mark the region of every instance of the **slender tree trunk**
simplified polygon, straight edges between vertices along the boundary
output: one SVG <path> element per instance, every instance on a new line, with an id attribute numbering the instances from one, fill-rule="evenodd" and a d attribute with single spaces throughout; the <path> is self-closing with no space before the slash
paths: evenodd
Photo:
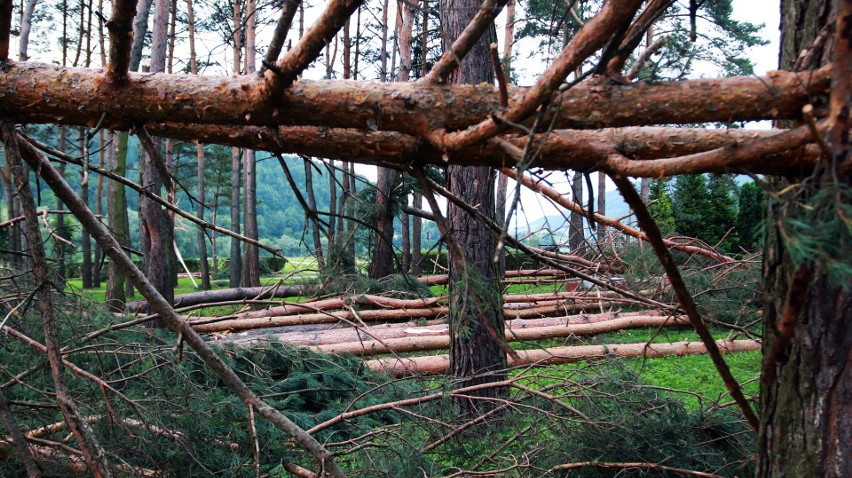
<path id="1" fill-rule="evenodd" d="M 196 214 L 199 219 L 204 220 L 205 204 L 205 157 L 203 145 L 198 144 L 196 148 L 196 154 L 197 172 L 196 177 L 197 181 L 196 198 L 198 202 L 196 208 Z M 201 278 L 201 288 L 208 291 L 211 287 L 210 278 L 210 269 L 208 261 L 207 248 L 207 239 L 204 228 L 199 225 L 197 229 L 197 245 L 198 249 Z M 198 74 L 197 60 L 195 46 L 195 24 L 192 0 L 186 0 L 190 54 L 190 66 L 191 74 Z"/>
<path id="2" fill-rule="evenodd" d="M 315 218 L 312 220 L 305 218 L 312 226 L 312 234 L 314 249 L 314 254 L 317 260 L 317 268 L 321 271 L 326 268 L 321 241 L 320 222 Z M 313 166 L 311 160 L 305 158 L 304 163 L 306 187 L 306 192 L 308 205 L 311 210 L 311 214 L 315 214 L 317 210 L 316 202 L 313 187 Z"/>
<path id="3" fill-rule="evenodd" d="M 347 246 L 346 250 L 350 257 L 355 257 L 356 250 L 355 245 L 355 233 L 357 226 L 356 221 L 349 221 L 347 232 Z M 349 163 L 348 176 L 350 180 L 350 197 L 355 197 L 357 190 L 357 181 L 355 173 L 355 163 Z M 347 214 L 351 217 L 354 217 L 355 213 L 355 203 L 352 199 L 348 200 Z"/>
<path id="4" fill-rule="evenodd" d="M 63 290 L 66 282 L 65 246 L 59 239 L 54 242 L 55 253 L 57 264 L 58 287 Z M 68 239 L 67 230 L 65 224 L 65 216 L 62 214 L 57 214 L 54 219 L 54 232 L 59 238 Z M 67 131 L 65 126 L 60 126 L 59 131 L 59 150 L 65 153 L 67 147 L 66 140 Z M 62 211 L 64 207 L 64 203 L 58 198 L 56 198 L 56 209 Z M 66 164 L 62 162 L 59 166 L 59 173 L 64 176 Z"/>
<path id="5" fill-rule="evenodd" d="M 422 242 L 421 238 L 422 232 L 422 219 L 418 216 L 412 216 L 412 237 L 411 241 L 412 255 L 411 259 L 412 263 L 411 273 L 416 276 L 422 275 Z M 413 195 L 413 207 L 420 209 L 422 208 L 422 192 L 416 191 Z"/>
<path id="6" fill-rule="evenodd" d="M 606 215 L 606 173 L 599 171 L 598 174 L 597 209 L 597 213 L 601 215 Z M 604 224 L 598 222 L 597 227 L 597 239 L 598 243 L 603 243 L 606 239 L 606 228 Z"/>
<path id="7" fill-rule="evenodd" d="M 585 239 L 583 225 L 583 217 L 579 212 L 571 211 L 569 218 L 569 247 L 572 254 L 582 255 L 582 250 L 585 243 Z M 575 171 L 573 175 L 571 183 L 572 199 L 577 204 L 583 204 L 582 198 L 583 194 L 583 177 L 582 173 Z"/>
<path id="8" fill-rule="evenodd" d="M 118 243 L 125 246 L 129 245 L 128 228 L 124 229 L 127 222 L 127 210 L 124 186 L 115 181 L 110 181 L 107 186 L 108 199 L 107 204 L 108 223 Z M 125 287 L 125 278 L 123 272 L 111 260 L 108 271 L 106 298 L 107 305 L 113 309 L 123 311 L 126 300 Z M 110 132 L 107 166 L 110 172 L 123 177 L 126 173 L 126 161 L 128 136 L 124 133 L 118 134 Z"/>
<path id="9" fill-rule="evenodd" d="M 108 224 L 119 244 L 126 247 L 130 247 L 130 233 L 125 186 L 114 181 L 110 181 L 107 187 L 107 198 Z M 109 265 L 106 297 L 107 305 L 116 310 L 123 310 L 127 297 L 133 297 L 134 293 L 132 284 L 125 280 L 123 270 L 111 261 Z M 140 0 L 137 5 L 137 10 L 133 26 L 134 39 L 131 49 L 129 71 L 138 71 L 141 61 L 143 45 L 147 30 L 148 19 L 153 0 Z M 126 169 L 129 137 L 127 132 L 122 132 L 117 134 L 113 133 L 110 150 L 108 157 L 108 167 L 111 172 L 121 176 L 126 176 Z"/>
<path id="10" fill-rule="evenodd" d="M 508 0 L 506 8 L 507 14 L 504 35 L 503 65 L 505 70 L 511 71 L 511 64 L 513 51 L 514 39 L 515 9 L 515 0 Z M 496 191 L 496 213 L 495 218 L 498 225 L 502 228 L 506 229 L 506 209 L 508 182 L 508 177 L 501 173 L 498 173 Z M 506 257 L 505 248 L 502 248 L 499 256 L 499 268 L 504 274 L 506 267 Z M 506 78 L 511 78 L 507 73 Z"/>
<path id="11" fill-rule="evenodd" d="M 496 238 L 487 226 L 479 222 L 464 210 L 452 204 L 447 205 L 451 240 L 460 246 L 464 258 L 451 257 L 449 273 L 450 301 L 451 366 L 456 388 L 505 380 L 506 355 L 495 337 L 504 337 L 504 321 L 500 288 L 500 274 L 492 260 L 496 247 Z M 476 207 L 486 216 L 493 220 L 495 211 L 495 175 L 492 169 L 484 167 L 466 167 L 450 165 L 447 171 L 450 191 L 465 202 Z M 494 77 L 486 38 L 480 38 L 448 80 L 453 83 L 494 83 Z M 477 0 L 441 0 L 440 6 L 443 30 L 441 35 L 445 52 L 477 12 L 480 4 Z M 455 402 L 464 413 L 481 413 L 496 407 L 496 402 L 459 397 Z M 479 397 L 499 397 L 507 392 L 502 388 L 489 388 L 473 394 Z M 464 264 L 463 270 L 459 270 L 458 264 Z M 450 248 L 450 253 L 454 255 L 454 248 Z"/>
<path id="12" fill-rule="evenodd" d="M 101 249 L 95 246 L 94 251 L 93 284 L 93 287 L 98 288 L 100 287 L 102 276 L 102 269 L 101 265 L 103 256 Z M 103 194 L 104 178 L 99 174 L 98 176 L 96 192 L 96 216 L 101 217 L 103 213 Z M 105 165 L 105 132 L 100 130 L 98 136 L 99 143 L 98 154 L 99 159 L 98 164 L 99 168 L 103 169 Z"/>
<path id="13" fill-rule="evenodd" d="M 140 195 L 140 226 L 142 250 L 144 257 L 145 274 L 169 303 L 173 301 L 173 289 L 175 269 L 173 225 L 171 219 L 158 204 Z M 166 66 L 170 4 L 169 0 L 156 0 L 150 72 L 163 72 Z M 163 180 L 158 169 L 154 164 L 155 160 L 143 151 L 140 155 L 140 182 L 143 187 L 159 195 L 163 186 Z M 150 327 L 161 328 L 165 327 L 165 323 L 161 318 L 148 323 Z M 161 142 L 155 139 L 154 144 L 157 149 L 161 148 Z"/>
<path id="14" fill-rule="evenodd" d="M 847 282 L 828 274 L 831 257 L 814 257 L 813 253 L 795 263 L 791 251 L 799 241 L 813 240 L 839 243 L 840 256 L 832 259 L 848 263 L 849 233 L 842 225 L 839 234 L 811 238 L 790 236 L 789 220 L 809 222 L 814 217 L 835 215 L 830 208 L 852 201 L 848 192 L 852 182 L 848 174 L 852 151 L 848 138 L 849 112 L 852 107 L 851 65 L 852 51 L 852 0 L 781 0 L 781 68 L 792 68 L 800 52 L 811 45 L 821 29 L 837 15 L 838 19 L 834 40 L 808 69 L 815 68 L 834 60 L 830 120 L 832 125 L 826 139 L 832 155 L 820 177 L 771 179 L 774 189 L 779 192 L 776 200 L 768 201 L 764 258 L 764 274 L 768 302 L 764 310 L 764 363 L 760 397 L 761 426 L 758 449 L 758 477 L 852 477 L 852 327 L 852 290 Z"/>
<path id="15" fill-rule="evenodd" d="M 82 268 L 82 286 L 84 289 L 93 287 L 93 279 L 91 237 L 86 233 L 82 231 L 81 238 Z M 89 176 L 87 170 L 81 170 L 80 195 L 81 199 L 88 205 L 89 201 Z M 86 141 L 86 136 L 84 128 L 78 128 L 79 151 L 81 156 L 88 157 L 88 145 Z"/>
<path id="16" fill-rule="evenodd" d="M 231 177 L 231 190 L 230 209 L 231 229 L 235 232 L 240 233 L 240 191 L 241 185 L 240 181 L 241 161 L 242 156 L 239 148 L 232 148 Z M 241 63 L 242 17 L 240 0 L 233 0 L 233 18 L 232 22 L 233 42 L 233 76 L 239 76 Z M 241 279 L 242 266 L 241 245 L 236 239 L 230 238 L 230 264 L 229 287 L 239 287 Z"/>
<path id="17" fill-rule="evenodd" d="M 240 233 L 240 183 L 241 161 L 241 153 L 239 148 L 232 148 L 231 175 L 230 216 L 231 224 L 231 228 L 233 232 Z M 242 264 L 241 249 L 239 241 L 234 238 L 230 238 L 230 264 L 229 287 L 239 287 L 240 284 Z"/>
<path id="18" fill-rule="evenodd" d="M 394 233 L 393 228 L 393 218 L 391 206 L 391 196 L 393 184 L 396 180 L 397 172 L 389 168 L 378 167 L 379 173 L 377 179 L 376 193 L 377 209 L 379 215 L 376 219 L 376 226 L 375 243 L 369 275 L 370 279 L 380 279 L 394 273 L 394 255 L 392 242 Z"/>
<path id="19" fill-rule="evenodd" d="M 26 0 L 22 14 L 21 19 L 19 39 L 19 61 L 28 61 L 28 51 L 29 37 L 32 25 L 34 10 L 38 0 Z"/>
<path id="20" fill-rule="evenodd" d="M 376 206 L 379 215 L 376 219 L 375 242 L 369 275 L 370 279 L 380 279 L 394 273 L 394 255 L 392 242 L 394 234 L 391 194 L 393 186 L 397 178 L 396 170 L 377 166 Z M 388 31 L 388 20 L 389 0 L 384 0 L 381 30 L 382 34 L 382 46 L 380 56 L 380 81 L 385 82 L 389 80 L 389 73 L 387 69 Z"/>
<path id="21" fill-rule="evenodd" d="M 328 178 L 329 184 L 329 216 L 328 239 L 329 256 L 331 256 L 331 252 L 335 242 L 336 229 L 337 203 L 337 184 L 336 180 L 333 160 L 328 160 L 326 163 L 326 169 L 329 174 Z"/>
<path id="22" fill-rule="evenodd" d="M 243 212 L 244 226 L 244 235 L 257 241 L 259 235 L 257 221 L 257 206 L 256 190 L 257 186 L 256 167 L 256 151 L 247 149 L 244 153 L 244 208 Z M 255 38 L 257 18 L 257 8 L 255 0 L 247 0 L 246 5 L 245 38 L 245 74 L 251 74 L 256 72 L 256 53 Z M 245 255 L 243 263 L 243 268 L 242 286 L 255 287 L 260 285 L 260 275 L 259 252 L 257 245 L 246 243 L 244 245 Z"/>

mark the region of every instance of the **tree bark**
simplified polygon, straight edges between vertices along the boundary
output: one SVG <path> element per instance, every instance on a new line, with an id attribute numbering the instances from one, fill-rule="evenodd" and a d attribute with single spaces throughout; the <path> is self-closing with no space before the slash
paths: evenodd
<path id="1" fill-rule="evenodd" d="M 460 246 L 463 257 L 450 259 L 450 302 L 451 368 L 456 387 L 465 387 L 478 384 L 497 382 L 505 379 L 506 358 L 504 350 L 498 342 L 504 335 L 504 322 L 498 265 L 492 262 L 497 240 L 489 228 L 452 203 L 448 207 L 448 214 L 450 239 Z M 469 204 L 474 205 L 487 217 L 493 219 L 495 214 L 495 173 L 489 168 L 450 165 L 447 171 L 450 192 Z M 451 73 L 448 83 L 463 84 L 493 84 L 494 77 L 486 38 L 480 38 L 463 60 L 460 66 Z M 453 43 L 477 13 L 480 3 L 475 0 L 442 0 L 439 5 L 443 28 L 442 41 L 444 51 L 449 51 Z M 486 399 L 500 397 L 506 393 L 505 388 L 496 387 L 482 390 L 470 398 L 458 397 L 454 401 L 463 413 L 478 414 L 496 408 L 496 402 Z M 464 269 L 460 270 L 457 264 L 464 264 Z"/>
<path id="2" fill-rule="evenodd" d="M 232 232 L 240 233 L 240 190 L 241 154 L 240 149 L 236 147 L 232 149 L 231 174 L 230 216 Z M 242 267 L 241 247 L 240 243 L 237 239 L 232 237 L 230 240 L 229 286 L 233 288 L 240 286 Z"/>
<path id="3" fill-rule="evenodd" d="M 834 55 L 835 68 L 830 101 L 832 130 L 825 138 L 833 156 L 819 177 L 811 177 L 801 186 L 804 177 L 772 180 L 775 190 L 796 187 L 795 199 L 768 201 L 764 258 L 764 273 L 768 301 L 765 308 L 763 380 L 761 386 L 761 428 L 758 447 L 758 477 L 822 476 L 839 477 L 852 475 L 852 336 L 852 292 L 845 283 L 829 276 L 824 260 L 811 257 L 794 260 L 793 251 L 797 241 L 810 240 L 805 237 L 790 237 L 784 235 L 785 218 L 806 221 L 831 204 L 817 203 L 818 194 L 845 188 L 847 192 L 831 200 L 849 203 L 848 188 L 852 185 L 848 173 L 851 154 L 848 133 L 852 94 L 850 84 L 852 47 L 852 1 L 782 0 L 781 66 L 792 68 L 802 50 L 809 48 L 819 33 L 836 15 L 837 23 L 833 44 L 816 53 L 817 66 L 825 63 Z M 827 239 L 847 248 L 850 242 L 847 232 Z M 812 203 L 814 207 L 796 207 L 799 202 Z"/>
<path id="4" fill-rule="evenodd" d="M 140 229 L 144 268 L 146 276 L 169 303 L 173 301 L 175 262 L 173 245 L 174 239 L 174 230 L 171 218 L 159 205 L 144 195 L 140 195 Z M 166 63 L 170 9 L 170 0 L 156 0 L 150 71 L 155 73 L 164 71 Z M 155 162 L 163 159 L 153 158 L 143 149 L 140 153 L 140 179 L 141 186 L 157 195 L 161 194 L 164 182 L 163 176 Z M 165 328 L 166 324 L 162 319 L 147 322 L 149 326 L 156 328 Z M 155 150 L 159 153 L 162 143 L 158 139 L 153 141 Z"/>
<path id="5" fill-rule="evenodd" d="M 449 85 L 439 88 L 409 83 L 373 83 L 330 80 L 297 82 L 279 96 L 266 100 L 260 94 L 256 76 L 222 77 L 130 73 L 127 86 L 103 88 L 101 71 L 32 63 L 9 63 L 0 74 L 0 89 L 3 93 L 2 112 L 17 117 L 21 122 L 78 125 L 97 124 L 102 117 L 105 128 L 122 129 L 134 123 L 174 121 L 185 123 L 271 125 L 314 125 L 338 128 L 372 129 L 422 135 L 437 127 L 452 130 L 467 127 L 500 108 L 499 91 L 489 84 Z M 802 106 L 809 103 L 812 96 L 826 92 L 830 83 L 829 69 L 798 74 L 780 71 L 765 77 L 740 77 L 602 86 L 592 81 L 586 81 L 566 91 L 551 107 L 556 117 L 552 127 L 587 129 L 656 124 L 679 124 L 800 118 Z M 528 89 L 513 87 L 509 89 L 509 104 L 519 102 Z"/>
<path id="6" fill-rule="evenodd" d="M 397 179 L 398 173 L 393 169 L 379 167 L 376 188 L 376 207 L 378 215 L 375 220 L 375 235 L 373 253 L 369 274 L 370 279 L 381 279 L 394 273 L 394 258 L 393 237 L 394 233 L 391 195 L 393 186 Z"/>
<path id="7" fill-rule="evenodd" d="M 324 258 L 321 240 L 321 223 L 316 214 L 317 208 L 313 187 L 313 161 L 309 159 L 304 159 L 303 163 L 305 176 L 305 186 L 308 204 L 310 209 L 310 213 L 306 211 L 306 215 L 311 214 L 312 235 L 315 256 L 317 261 L 317 266 L 319 271 L 324 270 L 326 266 Z"/>
<path id="8" fill-rule="evenodd" d="M 38 0 L 26 0 L 23 12 L 22 11 L 19 39 L 19 61 L 28 61 L 28 55 L 29 37 L 32 25 L 34 10 Z"/>
<path id="9" fill-rule="evenodd" d="M 579 211 L 571 210 L 569 218 L 569 248 L 572 254 L 583 255 L 586 243 L 583 216 Z M 572 177 L 571 182 L 572 201 L 576 204 L 583 205 L 583 175 L 579 171 L 575 171 Z"/>
<path id="10" fill-rule="evenodd" d="M 244 197 L 244 208 L 243 212 L 244 228 L 244 235 L 254 240 L 258 240 L 257 209 L 257 198 L 256 155 L 254 149 L 245 149 L 244 154 Z M 256 0 L 247 0 L 246 5 L 245 38 L 245 74 L 250 75 L 256 72 L 256 55 L 255 36 L 257 20 L 257 9 Z M 259 248 L 255 245 L 250 243 L 243 243 L 245 254 L 242 266 L 242 278 L 241 285 L 245 287 L 255 287 L 260 286 Z"/>
<path id="11" fill-rule="evenodd" d="M 87 233 L 83 232 L 81 235 L 81 243 L 82 263 L 81 272 L 83 289 L 92 288 L 93 284 L 92 256 L 91 239 Z M 88 162 L 89 155 L 86 132 L 83 128 L 79 128 L 78 133 L 79 149 L 81 157 L 85 157 L 84 161 Z M 89 200 L 89 189 L 88 185 L 89 177 L 88 170 L 81 170 L 80 195 L 81 199 L 88 204 Z"/>

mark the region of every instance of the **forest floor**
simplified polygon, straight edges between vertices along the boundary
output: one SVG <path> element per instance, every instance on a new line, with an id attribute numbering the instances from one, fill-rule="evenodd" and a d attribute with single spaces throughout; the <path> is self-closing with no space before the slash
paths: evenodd
<path id="1" fill-rule="evenodd" d="M 703 409 L 715 403 L 728 403 L 727 392 L 709 356 L 705 355 L 686 355 L 657 358 L 632 358 L 622 359 L 608 366 L 622 368 L 634 373 L 647 386 L 659 389 L 663 395 L 681 400 L 689 409 Z M 650 343 L 699 342 L 697 334 L 689 327 L 654 329 L 633 329 L 580 338 L 565 338 L 534 342 L 515 342 L 510 345 L 518 349 L 580 345 L 635 343 Z M 759 389 L 758 381 L 762 355 L 759 350 L 726 355 L 726 359 L 734 375 L 742 385 L 746 396 L 756 397 Z M 314 264 L 307 260 L 291 260 L 280 273 L 261 279 L 265 286 L 281 282 L 301 282 L 315 278 Z M 585 374 L 591 368 L 583 362 L 573 364 L 547 366 L 547 375 L 555 380 Z M 103 302 L 105 294 L 105 280 L 99 288 L 82 289 L 80 279 L 67 280 L 67 291 L 80 294 L 96 302 Z M 558 288 L 558 284 L 531 285 L 527 284 L 517 284 L 508 286 L 506 294 L 528 294 L 552 292 Z M 198 291 L 188 277 L 180 277 L 174 295 Z M 728 338 L 731 331 L 718 327 L 710 327 L 716 339 Z M 430 289 L 435 296 L 447 295 L 447 286 L 431 286 Z M 542 375 L 540 370 L 532 369 L 526 372 L 537 381 Z M 227 281 L 214 281 L 214 288 L 227 288 Z M 302 299 L 298 296 L 281 300 L 290 302 Z M 403 355 L 430 355 L 427 351 Z M 434 354 L 445 353 L 436 350 Z"/>

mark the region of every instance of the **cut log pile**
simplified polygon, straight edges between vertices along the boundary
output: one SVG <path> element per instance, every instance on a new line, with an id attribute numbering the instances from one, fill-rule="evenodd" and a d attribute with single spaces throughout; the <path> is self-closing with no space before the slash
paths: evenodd
<path id="1" fill-rule="evenodd" d="M 260 310 L 249 310 L 222 317 L 190 317 L 186 319 L 197 332 L 215 334 L 219 340 L 250 346 L 273 342 L 307 347 L 319 352 L 335 354 L 351 354 L 363 357 L 389 354 L 394 356 L 364 361 L 368 368 L 396 375 L 443 373 L 449 367 L 449 355 L 399 358 L 396 354 L 448 350 L 450 345 L 449 327 L 444 321 L 448 312 L 448 297 L 405 299 L 365 294 L 349 297 L 338 297 L 281 304 Z M 526 342 L 596 335 L 633 328 L 689 326 L 688 319 L 660 310 L 646 310 L 630 312 L 603 312 L 615 308 L 638 305 L 612 291 L 580 291 L 574 283 L 567 292 L 507 295 L 503 297 L 507 342 Z M 577 345 L 517 351 L 517 356 L 510 359 L 509 366 L 560 364 L 606 357 L 658 356 L 706 353 L 706 348 L 699 342 L 681 342 L 670 344 L 646 344 Z M 290 287 L 216 291 L 183 296 L 182 305 L 201 304 L 214 299 L 235 301 L 274 297 L 308 291 Z M 752 340 L 721 340 L 718 345 L 726 352 L 757 350 L 761 344 Z M 514 271 L 513 277 L 550 276 L 565 281 L 564 274 L 548 270 Z M 443 277 L 431 276 L 426 283 L 440 283 Z"/>

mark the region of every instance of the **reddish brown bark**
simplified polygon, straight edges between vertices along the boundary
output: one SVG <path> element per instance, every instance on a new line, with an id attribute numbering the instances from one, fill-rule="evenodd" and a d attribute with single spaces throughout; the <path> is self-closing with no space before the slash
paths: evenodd
<path id="1" fill-rule="evenodd" d="M 484 85 L 450 85 L 439 88 L 413 84 L 392 83 L 388 84 L 341 81 L 297 82 L 279 96 L 265 102 L 253 76 L 234 78 L 130 73 L 128 85 L 106 90 L 101 88 L 102 76 L 99 71 L 29 63 L 11 63 L 0 75 L 0 112 L 16 116 L 21 122 L 95 125 L 103 115 L 106 129 L 123 129 L 134 123 L 170 121 L 192 123 L 274 125 L 314 125 L 345 128 L 391 130 L 423 135 L 436 126 L 451 129 L 465 128 L 499 108 L 499 94 L 495 87 Z M 657 124 L 682 124 L 719 121 L 740 121 L 800 117 L 802 108 L 813 95 L 826 92 L 830 81 L 830 69 L 806 74 L 773 72 L 767 77 L 741 77 L 647 84 L 615 85 L 585 82 L 565 92 L 552 107 L 557 116 L 554 128 L 597 128 Z M 520 101 L 527 89 L 511 88 L 510 104 Z"/>
<path id="2" fill-rule="evenodd" d="M 120 85 L 126 83 L 130 60 L 131 48 L 133 41 L 133 19 L 136 14 L 137 2 L 133 0 L 119 0 L 114 2 L 111 16 L 106 25 L 109 32 L 110 49 L 106 75 L 109 82 L 115 85 Z"/>
<path id="3" fill-rule="evenodd" d="M 377 132 L 349 129 L 334 129 L 311 127 L 281 127 L 276 131 L 266 127 L 168 123 L 148 123 L 147 129 L 155 134 L 186 140 L 256 148 L 273 152 L 303 154 L 370 164 L 400 167 L 415 161 L 443 166 L 447 164 L 441 151 L 412 136 L 393 132 Z M 541 155 L 536 161 L 537 166 L 547 169 L 574 169 L 587 170 L 608 159 L 608 153 L 613 149 L 627 152 L 634 160 L 681 157 L 665 168 L 646 168 L 629 166 L 633 172 L 658 177 L 660 172 L 674 172 L 683 162 L 695 172 L 695 167 L 689 165 L 690 155 L 718 148 L 732 148 L 746 140 L 763 138 L 781 131 L 721 130 L 674 128 L 633 127 L 608 129 L 601 131 L 567 130 L 554 131 L 543 140 Z M 758 154 L 746 163 L 739 163 L 737 170 L 747 167 L 753 173 L 797 173 L 811 170 L 820 156 L 820 150 L 815 144 L 802 148 L 795 148 L 779 154 L 764 155 Z M 449 158 L 450 163 L 504 167 L 515 164 L 514 160 L 491 142 L 481 146 L 468 148 Z M 701 171 L 723 173 L 730 171 L 724 161 L 704 162 Z M 523 148 L 526 138 L 512 136 L 504 139 L 519 148 Z M 612 162 L 611 166 L 618 168 L 618 162 Z"/>

